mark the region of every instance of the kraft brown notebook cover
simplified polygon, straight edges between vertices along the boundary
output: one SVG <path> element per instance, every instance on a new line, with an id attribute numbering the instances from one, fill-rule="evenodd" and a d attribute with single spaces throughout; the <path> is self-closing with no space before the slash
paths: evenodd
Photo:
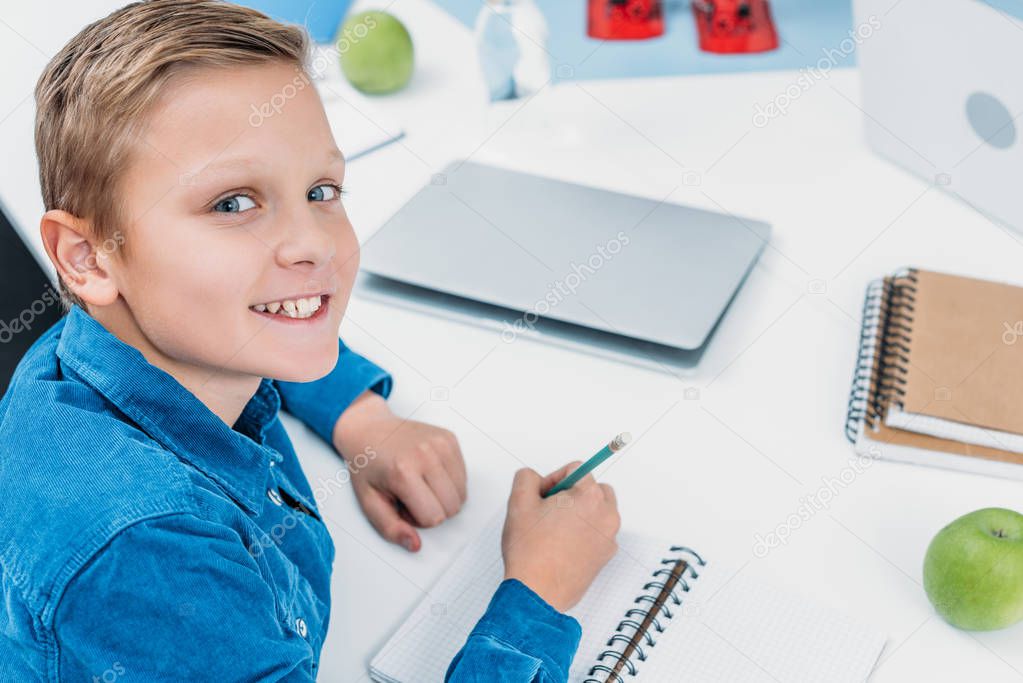
<path id="1" fill-rule="evenodd" d="M 889 459 L 1023 478 L 1023 433 L 1023 321 L 1023 289 L 1011 285 L 927 271 L 910 269 L 870 284 L 864 307 L 864 327 L 845 431 L 860 452 Z"/>

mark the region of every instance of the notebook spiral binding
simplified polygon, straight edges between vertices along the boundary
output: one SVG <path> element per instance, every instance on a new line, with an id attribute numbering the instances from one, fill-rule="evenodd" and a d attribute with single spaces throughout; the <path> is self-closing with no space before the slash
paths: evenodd
<path id="1" fill-rule="evenodd" d="M 690 582 L 698 580 L 699 574 L 693 566 L 704 567 L 706 563 L 701 556 L 692 549 L 682 546 L 673 546 L 669 549 L 673 556 L 661 560 L 661 567 L 652 573 L 652 579 L 643 586 L 644 593 L 635 598 L 634 604 L 641 606 L 628 609 L 607 642 L 608 649 L 597 655 L 597 661 L 588 672 L 584 683 L 624 683 L 623 672 L 636 677 L 639 663 L 646 661 L 649 648 L 653 648 L 657 642 L 651 629 L 656 633 L 664 633 L 668 622 L 678 614 L 672 607 L 682 608 L 683 602 L 678 592 L 687 593 L 691 590 Z M 599 674 L 606 674 L 606 678 L 595 678 Z M 619 644 L 623 645 L 621 649 L 612 649 Z"/>
<path id="2" fill-rule="evenodd" d="M 872 282 L 868 287 L 864 303 L 858 355 L 848 402 L 845 430 L 848 439 L 855 444 L 861 429 L 866 427 L 876 431 L 889 405 L 896 403 L 904 396 L 915 310 L 917 275 L 915 269 L 906 269 L 886 278 Z"/>

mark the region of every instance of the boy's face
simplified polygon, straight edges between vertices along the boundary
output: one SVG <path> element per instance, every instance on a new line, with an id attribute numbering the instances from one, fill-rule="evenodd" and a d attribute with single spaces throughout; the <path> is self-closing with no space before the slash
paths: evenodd
<path id="1" fill-rule="evenodd" d="M 203 69 L 179 74 L 147 120 L 147 127 L 121 187 L 129 220 L 123 236 L 127 257 L 114 259 L 113 279 L 142 335 L 172 361 L 219 371 L 303 382 L 325 376 L 337 362 L 337 334 L 358 266 L 358 244 L 336 188 L 342 184 L 345 168 L 314 86 L 293 65 L 277 64 L 224 69 Z"/>

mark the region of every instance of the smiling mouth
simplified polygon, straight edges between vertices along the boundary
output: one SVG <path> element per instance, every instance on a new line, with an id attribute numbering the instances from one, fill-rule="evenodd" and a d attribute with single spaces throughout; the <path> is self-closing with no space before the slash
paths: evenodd
<path id="1" fill-rule="evenodd" d="M 249 307 L 251 311 L 264 316 L 283 321 L 294 320 L 307 320 L 320 318 L 328 308 L 329 295 L 318 295 L 308 297 L 289 299 L 257 304 Z"/>

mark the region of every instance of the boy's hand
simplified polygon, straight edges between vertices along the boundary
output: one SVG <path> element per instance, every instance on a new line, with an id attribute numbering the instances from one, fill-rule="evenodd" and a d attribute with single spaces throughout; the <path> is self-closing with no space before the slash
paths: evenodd
<path id="1" fill-rule="evenodd" d="M 384 538 L 416 553 L 422 545 L 416 527 L 433 527 L 457 513 L 466 498 L 466 471 L 457 439 L 450 431 L 424 423 L 403 419 L 393 414 L 380 396 L 367 391 L 342 413 L 333 431 L 333 444 L 348 464 L 355 494 L 369 521 Z"/>
<path id="2" fill-rule="evenodd" d="M 518 579 L 559 611 L 566 611 L 580 600 L 598 573 L 617 551 L 616 535 L 621 524 L 614 490 L 608 484 L 598 484 L 591 475 L 587 475 L 571 488 L 547 499 L 540 496 L 582 464 L 574 462 L 543 478 L 530 468 L 521 469 L 516 473 L 509 501 L 502 542 L 506 578 Z"/>

